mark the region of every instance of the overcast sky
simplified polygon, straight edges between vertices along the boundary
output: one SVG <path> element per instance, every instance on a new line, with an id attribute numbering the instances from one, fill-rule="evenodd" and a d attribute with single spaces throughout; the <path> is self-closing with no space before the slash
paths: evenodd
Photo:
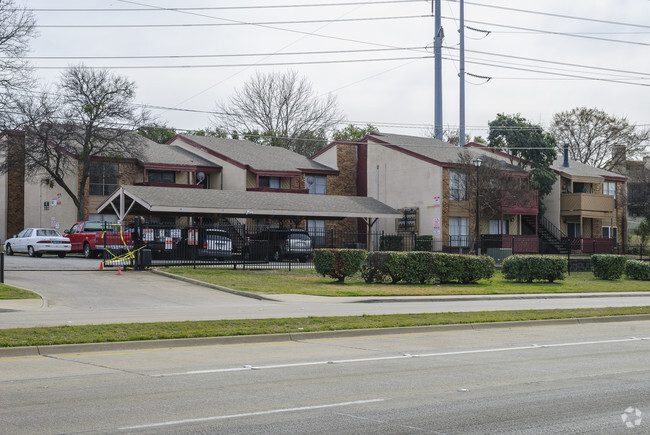
<path id="1" fill-rule="evenodd" d="M 39 36 L 32 44 L 33 63 L 44 82 L 55 82 L 65 66 L 82 62 L 90 66 L 107 67 L 137 82 L 139 103 L 168 109 L 151 109 L 162 122 L 178 129 L 199 129 L 210 125 L 210 112 L 258 71 L 265 73 L 293 69 L 306 77 L 319 95 L 334 93 L 348 123 L 372 123 L 387 132 L 424 136 L 433 126 L 434 84 L 432 48 L 434 24 L 431 1 L 325 0 L 241 0 L 219 1 L 197 0 L 23 0 L 25 6 L 36 10 Z M 650 127 L 650 0 L 494 0 L 488 1 L 465 2 L 466 54 L 466 78 L 466 130 L 472 136 L 487 136 L 487 123 L 499 113 L 520 114 L 531 121 L 548 127 L 554 113 L 584 106 L 598 108 L 645 128 Z M 459 20 L 459 2 L 443 0 L 441 13 L 445 36 L 443 54 L 443 127 L 457 130 L 459 122 Z M 166 10 L 162 8 L 213 8 L 201 10 Z"/>

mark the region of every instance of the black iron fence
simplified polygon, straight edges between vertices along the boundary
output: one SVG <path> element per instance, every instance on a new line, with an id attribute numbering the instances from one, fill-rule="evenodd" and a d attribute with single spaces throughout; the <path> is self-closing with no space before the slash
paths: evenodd
<path id="1" fill-rule="evenodd" d="M 579 247 L 585 254 L 597 252 L 623 253 L 620 246 L 615 246 L 612 239 L 579 239 L 580 245 L 574 240 L 567 240 L 550 243 L 534 235 L 482 235 L 478 244 L 472 236 L 451 236 L 445 239 L 408 233 L 389 234 L 382 232 L 367 233 L 354 231 L 283 229 L 263 227 L 254 227 L 228 221 L 217 224 L 200 226 L 187 226 L 152 224 L 145 223 L 125 230 L 130 233 L 131 246 L 104 251 L 104 266 L 145 268 L 152 266 L 171 266 L 253 268 L 295 268 L 310 267 L 314 248 L 351 248 L 381 251 L 428 251 L 452 253 L 490 255 L 499 264 L 508 256 L 514 254 L 547 254 L 576 255 Z M 641 247 L 630 247 L 629 254 L 645 255 Z"/>

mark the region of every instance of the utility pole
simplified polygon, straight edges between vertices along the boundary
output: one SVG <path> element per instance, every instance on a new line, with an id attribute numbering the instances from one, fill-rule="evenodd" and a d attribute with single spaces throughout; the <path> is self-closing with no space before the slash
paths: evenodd
<path id="1" fill-rule="evenodd" d="M 434 137 L 442 141 L 443 133 L 442 98 L 442 63 L 441 50 L 444 33 L 441 23 L 441 0 L 432 0 L 432 12 L 434 13 L 435 21 L 434 48 L 434 133 Z"/>
<path id="2" fill-rule="evenodd" d="M 460 86 L 459 95 L 460 99 L 459 128 L 459 143 L 460 147 L 465 146 L 465 72 L 465 58 L 464 35 L 464 0 L 460 0 L 460 26 L 459 30 L 460 36 L 460 59 L 459 78 Z"/>

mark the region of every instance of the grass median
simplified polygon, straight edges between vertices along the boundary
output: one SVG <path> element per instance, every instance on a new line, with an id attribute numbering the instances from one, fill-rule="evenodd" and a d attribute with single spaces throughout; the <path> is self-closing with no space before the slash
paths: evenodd
<path id="1" fill-rule="evenodd" d="M 89 325 L 25 328 L 0 329 L 0 347 L 35 346 L 84 343 L 98 343 L 147 340 L 233 336 L 324 331 L 461 324 L 518 321 L 561 319 L 646 314 L 650 314 L 650 307 L 628 307 L 581 309 L 529 310 L 434 313 L 327 317 L 282 318 L 272 319 L 230 320 L 126 324 Z"/>
<path id="2" fill-rule="evenodd" d="M 518 294 L 549 293 L 618 292 L 629 291 L 649 291 L 650 287 L 646 281 L 623 280 L 606 280 L 596 279 L 591 272 L 572 273 L 565 280 L 552 283 L 544 282 L 521 283 L 505 280 L 498 270 L 491 280 L 482 280 L 474 284 L 430 284 L 416 285 L 400 283 L 396 284 L 366 284 L 360 277 L 350 277 L 342 284 L 321 276 L 311 269 L 281 270 L 242 270 L 181 267 L 183 268 L 163 268 L 159 270 L 185 277 L 238 290 L 267 294 L 301 294 L 319 296 L 406 296 L 461 295 Z"/>
<path id="3" fill-rule="evenodd" d="M 39 299 L 40 297 L 39 295 L 33 292 L 19 288 L 10 286 L 5 284 L 0 284 L 0 299 Z"/>

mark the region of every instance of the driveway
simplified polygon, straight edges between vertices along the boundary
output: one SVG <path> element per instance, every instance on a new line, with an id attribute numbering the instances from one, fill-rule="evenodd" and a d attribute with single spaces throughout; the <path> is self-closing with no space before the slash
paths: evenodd
<path id="1" fill-rule="evenodd" d="M 381 298 L 353 297 L 338 298 L 300 295 L 270 295 L 275 300 L 258 300 L 147 272 L 128 271 L 118 275 L 114 269 L 98 270 L 100 261 L 77 258 L 60 259 L 56 257 L 33 258 L 15 256 L 6 258 L 5 283 L 34 291 L 42 296 L 42 300 L 0 301 L 0 328 L 62 325 L 231 319 L 351 315 L 465 311 L 571 308 L 649 305 L 650 293 L 596 294 L 470 296 Z"/>

